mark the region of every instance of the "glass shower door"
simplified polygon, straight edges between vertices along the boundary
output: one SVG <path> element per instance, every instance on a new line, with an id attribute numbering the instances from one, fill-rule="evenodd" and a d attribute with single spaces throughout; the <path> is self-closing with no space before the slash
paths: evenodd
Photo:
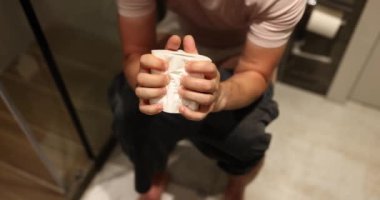
<path id="1" fill-rule="evenodd" d="M 115 75 L 121 71 L 122 65 L 122 53 L 119 40 L 115 1 L 103 0 L 94 1 L 88 0 L 83 0 L 79 1 L 75 0 L 56 1 L 44 0 L 30 0 L 34 8 L 50 47 L 55 60 L 62 76 L 79 117 L 81 123 L 95 155 L 98 155 L 104 145 L 104 143 L 111 135 L 111 122 L 112 116 L 107 101 L 107 89 Z"/>
<path id="2" fill-rule="evenodd" d="M 92 152 L 92 146 L 86 147 L 83 139 L 78 132 L 78 128 L 75 123 L 61 92 L 57 86 L 57 77 L 53 77 L 51 67 L 46 61 L 46 56 L 41 50 L 39 42 L 35 39 L 34 35 L 21 6 L 18 1 L 0 1 L 0 53 L 0 162 L 0 199 L 15 200 L 21 199 L 36 200 L 46 199 L 53 200 L 69 199 L 72 193 L 76 191 L 94 165 L 94 161 L 88 151 Z M 108 138 L 104 137 L 99 146 L 104 145 Z M 97 114 L 90 114 L 92 118 L 97 118 Z M 108 127 L 108 131 L 103 135 L 110 136 Z"/>

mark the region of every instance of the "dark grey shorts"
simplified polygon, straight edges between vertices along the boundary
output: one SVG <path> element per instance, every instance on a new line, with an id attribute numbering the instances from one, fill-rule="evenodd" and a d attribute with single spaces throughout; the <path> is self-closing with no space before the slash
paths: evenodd
<path id="1" fill-rule="evenodd" d="M 154 116 L 145 115 L 140 112 L 138 106 L 138 99 L 128 85 L 125 80 L 123 75 L 119 75 L 115 79 L 109 91 L 109 98 L 114 116 L 113 127 L 113 131 L 116 135 L 123 149 L 134 164 L 136 176 L 135 181 L 135 187 L 138 192 L 143 193 L 150 189 L 151 179 L 155 172 L 164 170 L 170 153 L 174 148 L 179 140 L 186 139 L 190 140 L 197 148 L 207 156 L 217 161 L 219 166 L 229 174 L 240 175 L 248 172 L 264 155 L 269 146 L 271 135 L 265 132 L 266 126 L 274 119 L 278 116 L 278 110 L 277 103 L 272 100 L 273 92 L 272 86 L 267 90 L 259 100 L 244 108 L 232 111 L 224 111 L 216 113 L 212 113 L 208 116 L 203 121 L 197 122 L 187 120 L 180 115 L 176 114 L 161 113 Z M 229 75 L 223 70 L 222 76 L 225 80 Z"/>

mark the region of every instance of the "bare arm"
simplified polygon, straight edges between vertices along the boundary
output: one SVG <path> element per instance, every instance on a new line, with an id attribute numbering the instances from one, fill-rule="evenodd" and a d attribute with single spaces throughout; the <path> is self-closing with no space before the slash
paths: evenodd
<path id="1" fill-rule="evenodd" d="M 147 15 L 139 17 L 133 18 L 129 18 L 119 15 L 119 21 L 120 33 L 123 46 L 124 66 L 123 70 L 129 84 L 133 89 L 137 86 L 136 82 L 137 75 L 139 71 L 140 59 L 142 54 L 149 53 L 151 49 L 155 46 L 156 34 L 155 28 L 156 16 L 154 11 Z"/>
<path id="2" fill-rule="evenodd" d="M 160 74 L 151 74 L 150 72 L 152 69 L 160 71 L 165 71 L 166 67 L 162 61 L 150 54 L 150 50 L 156 46 L 156 37 L 155 24 L 156 20 L 155 10 L 145 15 L 138 17 L 125 17 L 119 14 L 119 22 L 121 37 L 123 43 L 124 63 L 124 67 L 123 71 L 127 81 L 131 88 L 135 90 L 135 93 L 140 100 L 139 107 L 140 111 L 146 114 L 151 115 L 157 114 L 162 111 L 163 108 L 161 104 L 150 104 L 148 100 L 158 98 L 166 94 L 166 88 L 165 88 L 169 81 L 168 75 Z M 168 39 L 166 46 L 166 49 L 178 49 L 181 43 L 181 39 L 177 36 L 173 36 Z"/>
<path id="3" fill-rule="evenodd" d="M 204 74 L 205 78 L 201 78 L 186 76 L 182 78 L 181 83 L 183 87 L 179 90 L 179 94 L 184 98 L 197 102 L 201 106 L 197 111 L 193 111 L 184 106 L 180 108 L 181 114 L 188 119 L 197 121 L 203 119 L 211 112 L 216 112 L 224 110 L 232 110 L 241 108 L 250 104 L 259 98 L 264 92 L 272 80 L 272 75 L 284 51 L 285 46 L 274 48 L 263 48 L 248 41 L 244 50 L 240 56 L 239 61 L 234 71 L 234 75 L 225 81 L 220 82 L 220 76 L 215 64 L 211 62 L 193 62 L 187 65 L 186 69 L 189 73 Z M 196 46 L 194 40 L 191 36 L 186 36 L 183 42 L 185 51 L 191 53 L 197 53 Z"/>
<path id="4" fill-rule="evenodd" d="M 214 111 L 238 109 L 247 106 L 261 96 L 271 82 L 273 73 L 277 65 L 280 60 L 286 46 L 282 46 L 277 48 L 264 48 L 254 44 L 254 43 L 248 41 L 239 59 L 239 61 L 234 71 L 234 75 L 229 79 L 221 83 L 220 96 Z"/>

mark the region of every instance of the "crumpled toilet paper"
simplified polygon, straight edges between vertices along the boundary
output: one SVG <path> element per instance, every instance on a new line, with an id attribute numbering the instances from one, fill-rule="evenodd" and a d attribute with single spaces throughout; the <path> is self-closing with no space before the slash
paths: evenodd
<path id="1" fill-rule="evenodd" d="M 151 100 L 150 103 L 153 104 L 159 103 L 163 104 L 163 111 L 169 113 L 179 113 L 179 106 L 184 105 L 193 110 L 198 110 L 199 105 L 195 102 L 184 99 L 179 96 L 178 91 L 180 85 L 180 81 L 181 77 L 188 74 L 185 69 L 186 63 L 190 61 L 211 61 L 211 59 L 207 57 L 202 55 L 194 54 L 187 53 L 181 50 L 176 51 L 166 50 L 152 50 L 152 55 L 153 55 L 161 59 L 165 62 L 167 66 L 167 72 L 152 71 L 151 73 L 164 73 L 168 75 L 170 79 L 170 81 L 166 88 L 167 90 L 167 94 L 160 98 Z M 197 74 L 190 74 L 191 76 L 202 77 L 204 75 Z"/>

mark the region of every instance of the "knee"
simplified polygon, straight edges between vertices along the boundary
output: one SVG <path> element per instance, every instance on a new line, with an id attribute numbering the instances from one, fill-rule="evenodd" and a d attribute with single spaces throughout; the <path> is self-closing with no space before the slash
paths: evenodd
<path id="1" fill-rule="evenodd" d="M 231 150 L 235 151 L 234 155 L 236 155 L 236 159 L 242 162 L 244 162 L 253 163 L 262 158 L 269 147 L 271 140 L 271 135 L 267 133 L 262 129 L 258 129 L 260 130 L 255 130 L 255 132 L 249 132 L 245 134 L 242 134 L 234 139 L 233 143 L 235 144 L 231 145 L 233 149 Z"/>
<path id="2" fill-rule="evenodd" d="M 234 138 L 233 143 L 229 146 L 228 153 L 231 155 L 228 159 L 222 160 L 218 163 L 220 167 L 230 174 L 235 175 L 242 175 L 247 173 L 254 167 L 263 160 L 265 155 L 266 151 L 269 147 L 271 139 L 271 135 L 266 133 L 250 133 L 245 135 Z"/>
<path id="3" fill-rule="evenodd" d="M 242 161 L 238 160 L 230 161 L 227 162 L 221 161 L 218 162 L 219 167 L 229 174 L 232 175 L 238 176 L 243 175 L 250 173 L 253 169 L 260 168 L 262 164 L 265 157 L 264 152 L 263 154 L 259 154 L 249 160 Z"/>

